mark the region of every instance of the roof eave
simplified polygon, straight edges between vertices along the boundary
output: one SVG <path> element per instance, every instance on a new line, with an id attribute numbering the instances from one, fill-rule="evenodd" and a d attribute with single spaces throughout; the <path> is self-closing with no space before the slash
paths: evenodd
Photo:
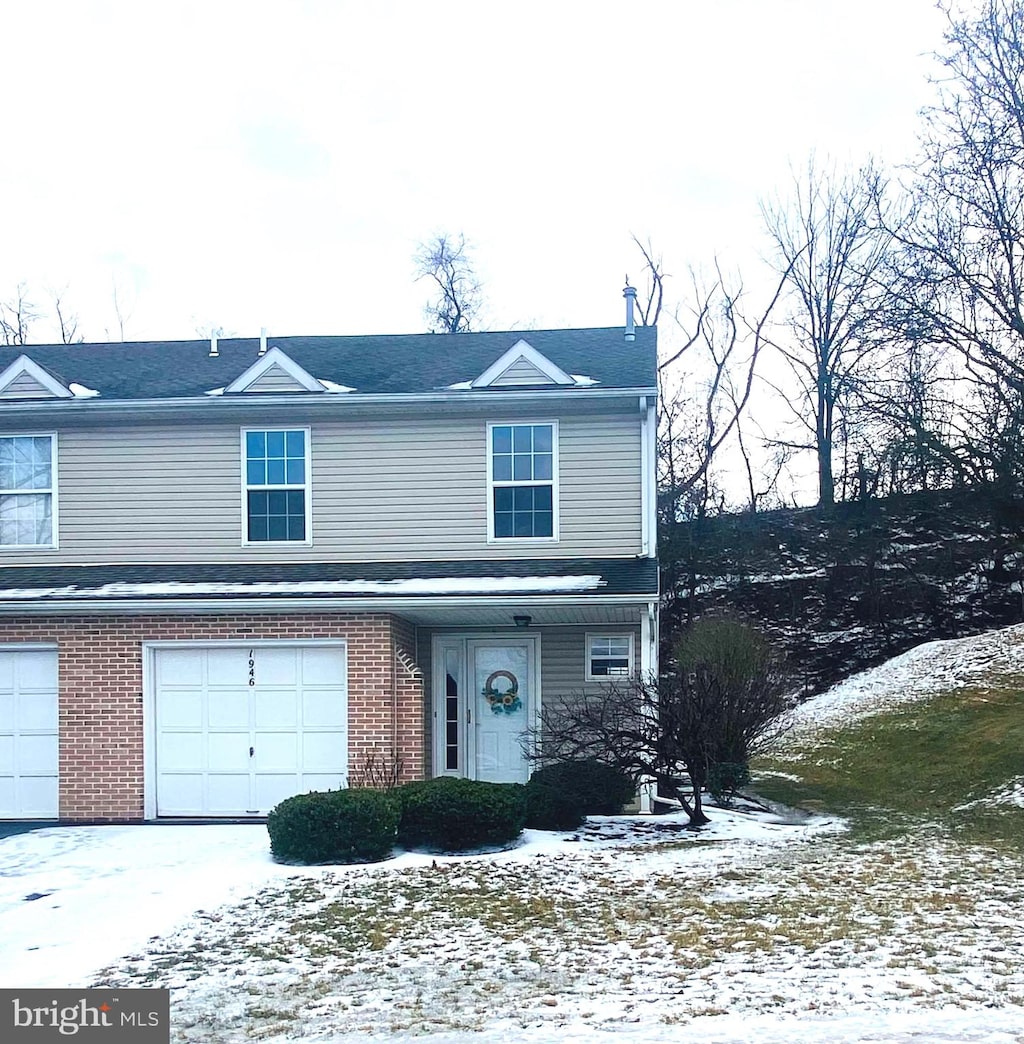
<path id="1" fill-rule="evenodd" d="M 657 592 L 606 595 L 596 594 L 574 595 L 526 595 L 512 591 L 488 596 L 424 596 L 357 598 L 316 597 L 190 598 L 106 598 L 45 600 L 21 599 L 0 601 L 0 616 L 65 614 L 82 615 L 154 614 L 183 615 L 232 612 L 259 613 L 300 612 L 307 611 L 400 613 L 408 609 L 495 607 L 514 602 L 516 606 L 643 605 L 658 599 Z"/>

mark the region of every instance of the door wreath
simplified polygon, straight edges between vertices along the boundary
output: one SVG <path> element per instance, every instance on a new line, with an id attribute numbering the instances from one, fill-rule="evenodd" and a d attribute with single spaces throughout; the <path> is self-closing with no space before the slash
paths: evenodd
<path id="1" fill-rule="evenodd" d="M 514 674 L 506 670 L 496 670 L 488 676 L 482 694 L 495 714 L 513 714 L 522 708 L 522 702 L 518 694 L 518 680 Z M 498 688 L 496 684 L 501 679 L 505 679 L 508 683 L 508 688 L 503 690 Z"/>

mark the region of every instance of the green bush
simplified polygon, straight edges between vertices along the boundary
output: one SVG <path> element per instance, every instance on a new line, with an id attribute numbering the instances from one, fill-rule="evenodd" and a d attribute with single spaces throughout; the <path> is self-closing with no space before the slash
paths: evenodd
<path id="1" fill-rule="evenodd" d="M 306 793 L 287 798 L 269 812 L 267 822 L 273 857 L 281 862 L 310 864 L 371 862 L 389 858 L 395 843 L 401 808 L 398 800 L 391 794 L 369 789 L 347 789 L 336 791 Z"/>
<path id="2" fill-rule="evenodd" d="M 556 762 L 538 769 L 532 774 L 530 782 L 559 791 L 573 801 L 583 815 L 597 814 L 612 815 L 620 813 L 625 805 L 634 799 L 636 788 L 629 776 L 619 770 L 594 760 Z"/>
<path id="3" fill-rule="evenodd" d="M 707 777 L 707 788 L 714 798 L 723 804 L 727 804 L 740 788 L 750 783 L 750 774 L 748 765 L 744 762 L 722 762 L 710 766 Z"/>
<path id="4" fill-rule="evenodd" d="M 399 843 L 408 848 L 422 848 L 447 852 L 506 845 L 521 834 L 526 818 L 525 788 L 521 785 L 490 783 L 452 777 L 439 777 L 431 780 L 406 784 L 396 791 L 402 806 L 398 835 Z"/>
<path id="5" fill-rule="evenodd" d="M 526 826 L 531 829 L 544 830 L 574 830 L 582 824 L 585 817 L 575 798 L 551 787 L 531 780 L 526 786 L 525 791 L 527 811 Z"/>

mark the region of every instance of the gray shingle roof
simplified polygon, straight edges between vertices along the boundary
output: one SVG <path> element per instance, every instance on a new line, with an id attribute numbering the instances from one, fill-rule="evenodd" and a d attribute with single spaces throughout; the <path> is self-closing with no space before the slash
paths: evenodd
<path id="1" fill-rule="evenodd" d="M 97 597 L 157 597 L 163 600 L 186 600 L 197 597 L 240 598 L 312 598 L 365 597 L 367 592 L 323 589 L 332 582 L 363 581 L 378 584 L 419 579 L 447 581 L 444 593 L 457 597 L 462 594 L 484 594 L 505 600 L 511 595 L 522 597 L 524 591 L 514 583 L 522 578 L 599 576 L 598 585 L 567 592 L 588 595 L 635 595 L 646 598 L 658 596 L 658 563 L 650 558 L 625 559 L 563 559 L 276 564 L 267 563 L 71 566 L 39 566 L 0 568 L 0 602 L 43 603 L 50 601 L 96 603 Z M 434 592 L 400 588 L 394 595 L 404 598 L 424 597 Z M 503 588 L 499 581 L 484 588 L 472 582 L 480 578 L 507 578 L 513 581 Z M 279 591 L 264 589 L 247 593 L 245 586 L 285 584 Z M 199 585 L 204 591 L 168 590 L 165 585 Z M 102 591 L 110 585 L 129 585 L 133 590 Z M 228 586 L 227 590 L 211 590 L 219 585 Z"/>
<path id="2" fill-rule="evenodd" d="M 410 335 L 269 337 L 268 347 L 278 347 L 315 378 L 349 386 L 363 393 L 410 393 L 430 391 L 475 378 L 521 338 L 568 373 L 590 376 L 607 388 L 653 387 L 656 382 L 656 329 L 637 328 L 635 341 L 626 343 L 622 327 L 611 328 Z M 0 371 L 23 353 L 67 383 L 74 382 L 99 391 L 105 399 L 168 398 L 199 396 L 215 388 L 225 387 L 258 359 L 259 338 L 229 338 L 218 340 L 218 357 L 210 358 L 210 341 L 123 342 L 0 347 Z"/>

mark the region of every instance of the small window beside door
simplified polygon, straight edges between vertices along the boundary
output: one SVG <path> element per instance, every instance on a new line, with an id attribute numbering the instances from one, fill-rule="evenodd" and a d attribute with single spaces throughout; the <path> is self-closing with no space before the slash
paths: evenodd
<path id="1" fill-rule="evenodd" d="M 605 681 L 632 676 L 634 672 L 633 665 L 633 636 L 629 634 L 608 635 L 588 634 L 586 638 L 586 680 L 591 681 Z"/>

